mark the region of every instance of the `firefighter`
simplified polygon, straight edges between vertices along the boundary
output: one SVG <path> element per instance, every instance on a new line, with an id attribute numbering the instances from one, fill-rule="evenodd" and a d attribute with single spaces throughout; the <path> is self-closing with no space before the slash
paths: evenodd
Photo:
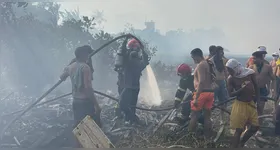
<path id="1" fill-rule="evenodd" d="M 121 46 L 117 52 L 117 56 L 115 62 L 115 66 L 114 70 L 118 73 L 118 78 L 117 82 L 119 98 L 124 89 L 124 73 L 123 68 L 124 68 L 123 64 L 124 60 L 127 56 L 128 51 L 127 48 L 128 39 L 131 37 L 127 36 L 125 40 L 123 42 Z M 115 107 L 115 116 L 119 117 L 117 118 L 122 118 L 123 116 L 123 114 L 122 114 L 118 104 L 116 104 Z"/>
<path id="2" fill-rule="evenodd" d="M 119 105 L 120 111 L 124 113 L 125 118 L 125 123 L 127 124 L 131 124 L 138 123 L 139 119 L 136 115 L 136 106 L 140 89 L 140 78 L 142 74 L 141 73 L 149 63 L 149 61 L 147 53 L 143 50 L 143 46 L 140 42 L 135 39 L 132 39 L 127 42 L 127 48 L 121 52 L 118 53 L 118 57 L 117 59 L 122 60 L 118 62 L 122 69 L 121 68 L 123 75 L 123 89 L 120 95 L 120 100 Z M 120 59 L 121 58 L 119 56 L 120 56 L 124 57 Z"/>
<path id="3" fill-rule="evenodd" d="M 124 60 L 127 56 L 128 51 L 127 49 L 127 45 L 129 37 L 128 35 L 125 40 L 123 42 L 117 53 L 117 56 L 115 64 L 115 69 L 114 69 L 118 74 L 118 79 L 117 83 L 118 89 L 118 93 L 120 96 L 124 88 L 124 81 L 123 62 L 126 60 Z"/>
<path id="4" fill-rule="evenodd" d="M 180 76 L 179 86 L 177 90 L 175 95 L 175 99 L 174 104 L 175 108 L 180 108 L 178 107 L 182 104 L 180 103 L 183 102 L 181 112 L 181 117 L 176 117 L 175 120 L 181 125 L 183 125 L 186 121 L 190 120 L 190 118 L 189 116 L 191 111 L 190 100 L 191 100 L 193 95 L 192 92 L 194 92 L 194 77 L 192 74 L 192 68 L 188 65 L 184 63 L 177 67 L 177 75 Z M 199 119 L 199 123 L 203 124 L 204 119 L 202 114 L 201 117 Z M 187 89 L 191 91 L 191 92 L 184 100 L 185 94 L 186 96 Z"/>

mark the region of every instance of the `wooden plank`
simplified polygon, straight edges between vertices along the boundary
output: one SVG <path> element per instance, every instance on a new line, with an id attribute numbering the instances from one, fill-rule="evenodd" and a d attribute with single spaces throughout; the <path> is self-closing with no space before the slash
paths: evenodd
<path id="1" fill-rule="evenodd" d="M 93 148 L 103 148 L 105 146 L 104 143 L 97 138 L 95 134 L 92 134 L 91 129 L 90 131 L 84 122 L 80 127 L 81 128 L 85 129 L 84 130 L 85 135 L 86 134 L 89 139 L 88 141 L 92 142 L 95 147 Z M 89 148 L 91 147 L 87 147 L 85 148 Z"/>
<path id="2" fill-rule="evenodd" d="M 104 133 L 94 121 L 90 116 L 86 116 L 77 126 L 73 131 L 74 135 L 75 135 L 79 142 L 83 147 L 84 148 L 115 148 L 115 147 Z"/>
<path id="3" fill-rule="evenodd" d="M 73 131 L 74 134 L 77 138 L 79 142 L 83 147 L 84 148 L 96 148 L 97 146 L 93 143 L 85 132 L 84 130 L 80 130 L 78 127 L 76 130 L 76 127 Z"/>

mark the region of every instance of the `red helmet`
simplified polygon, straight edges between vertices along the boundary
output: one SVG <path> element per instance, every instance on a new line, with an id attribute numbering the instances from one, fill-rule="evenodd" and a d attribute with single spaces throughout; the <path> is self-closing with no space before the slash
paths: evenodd
<path id="1" fill-rule="evenodd" d="M 192 68 L 188 65 L 184 63 L 180 65 L 177 67 L 177 74 L 180 75 L 192 73 Z"/>
<path id="2" fill-rule="evenodd" d="M 135 39 L 133 39 L 129 41 L 127 45 L 128 49 L 136 49 L 141 48 L 141 44 L 139 43 L 140 42 Z"/>

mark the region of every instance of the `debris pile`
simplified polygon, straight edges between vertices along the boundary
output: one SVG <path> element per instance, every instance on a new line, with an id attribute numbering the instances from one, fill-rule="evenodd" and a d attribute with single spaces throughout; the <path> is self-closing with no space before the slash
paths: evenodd
<path id="1" fill-rule="evenodd" d="M 167 122 L 154 132 L 155 128 L 160 121 L 169 111 L 147 111 L 137 110 L 137 114 L 145 125 L 141 127 L 139 126 L 128 127 L 115 120 L 114 109 L 116 102 L 104 97 L 98 97 L 102 111 L 101 116 L 103 124 L 103 130 L 117 148 L 153 148 L 157 147 L 164 148 L 175 148 L 180 147 L 185 148 L 189 147 L 196 148 L 204 148 L 229 147 L 230 139 L 228 125 L 226 125 L 227 129 L 218 142 L 214 143 L 202 137 L 202 126 L 200 125 L 196 136 L 189 134 L 186 130 L 186 128 L 180 129 L 180 126 L 172 122 L 172 116 L 171 114 Z M 71 97 L 67 97 L 41 106 L 35 107 L 14 124 L 11 127 L 4 136 L 1 142 L 1 147 L 35 148 L 49 148 L 72 147 L 69 144 L 73 137 L 72 130 L 73 129 L 72 120 Z M 12 119 L 17 114 L 11 115 L 6 115 L 10 113 L 26 107 L 31 101 L 35 101 L 35 98 L 25 97 L 17 93 L 14 93 L 6 99 L 2 98 L 0 107 L 1 119 L 1 130 L 6 123 L 6 122 Z M 268 144 L 264 141 L 262 142 L 256 142 L 256 139 L 253 139 L 248 142 L 247 147 L 255 148 L 260 147 L 275 147 L 276 145 L 271 143 L 279 143 L 280 139 L 267 137 L 270 144 Z M 213 110 L 213 130 L 217 132 L 220 127 L 219 122 L 219 110 Z M 164 101 L 162 105 L 153 109 L 167 108 L 173 105 L 173 101 Z M 142 108 L 151 108 L 143 104 L 137 105 Z M 10 93 L 5 93 L 3 95 L 7 95 Z"/>

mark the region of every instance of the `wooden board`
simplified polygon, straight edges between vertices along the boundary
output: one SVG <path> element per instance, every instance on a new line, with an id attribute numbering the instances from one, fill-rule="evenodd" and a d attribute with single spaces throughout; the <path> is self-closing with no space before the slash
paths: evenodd
<path id="1" fill-rule="evenodd" d="M 90 116 L 86 116 L 77 126 L 73 131 L 73 132 L 75 136 L 83 147 L 84 148 L 115 148 L 114 146 L 108 138 L 104 133 L 94 121 Z"/>

